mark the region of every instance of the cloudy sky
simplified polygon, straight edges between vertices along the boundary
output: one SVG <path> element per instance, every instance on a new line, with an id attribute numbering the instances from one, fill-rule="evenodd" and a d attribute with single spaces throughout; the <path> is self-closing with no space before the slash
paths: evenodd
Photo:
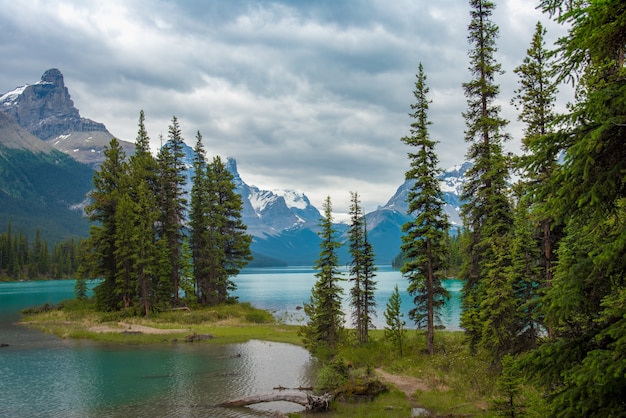
<path id="1" fill-rule="evenodd" d="M 338 215 L 349 208 L 349 191 L 358 191 L 367 212 L 386 202 L 404 180 L 408 149 L 399 139 L 409 133 L 410 109 L 418 64 L 422 61 L 430 90 L 431 137 L 440 141 L 437 149 L 442 169 L 462 162 L 466 153 L 462 113 L 467 105 L 460 85 L 469 79 L 467 29 L 470 13 L 467 0 L 279 0 L 275 1 L 231 0 L 111 0 L 104 1 L 0 0 L 0 93 L 37 82 L 47 68 L 60 68 L 80 115 L 105 124 L 111 133 L 123 140 L 135 141 L 139 111 L 145 110 L 147 128 L 156 149 L 160 133 L 166 136 L 172 116 L 178 117 L 186 142 L 193 147 L 196 131 L 201 131 L 208 154 L 235 157 L 243 180 L 264 189 L 286 188 L 303 191 L 319 209 L 328 194 Z M 492 19 L 500 26 L 497 58 L 506 73 L 499 77 L 503 115 L 511 121 L 508 130 L 514 138 L 507 146 L 509 150 L 518 150 L 521 129 L 510 101 L 517 82 L 513 69 L 522 62 L 538 19 L 548 27 L 548 44 L 564 32 L 538 11 L 532 0 L 501 0 Z"/>

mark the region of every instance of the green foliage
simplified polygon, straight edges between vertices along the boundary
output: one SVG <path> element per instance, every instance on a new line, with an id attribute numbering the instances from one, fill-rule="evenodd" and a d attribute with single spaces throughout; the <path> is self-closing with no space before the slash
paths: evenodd
<path id="1" fill-rule="evenodd" d="M 626 30 L 626 6 L 623 1 L 613 0 L 598 2 L 571 2 L 547 0 L 541 2 L 541 7 L 558 21 L 568 26 L 568 33 L 558 41 L 556 53 L 557 80 L 572 80 L 576 89 L 575 103 L 571 104 L 559 130 L 540 141 L 534 158 L 549 165 L 551 155 L 563 152 L 564 164 L 554 166 L 550 178 L 539 190 L 546 201 L 541 214 L 561 225 L 564 237 L 560 240 L 557 252 L 558 259 L 551 282 L 540 302 L 550 334 L 539 347 L 522 358 L 521 363 L 532 379 L 548 396 L 551 416 L 573 417 L 582 416 L 615 417 L 624 415 L 626 408 L 622 395 L 626 389 L 625 328 L 626 244 L 626 183 L 623 176 L 626 171 L 626 147 L 623 139 L 626 135 L 626 73 L 624 65 Z"/>
<path id="2" fill-rule="evenodd" d="M 326 358 L 334 356 L 337 346 L 343 338 L 343 313 L 341 309 L 341 299 L 343 291 L 338 282 L 343 279 L 337 267 L 338 261 L 337 249 L 342 245 L 337 242 L 332 221 L 332 206 L 330 197 L 327 197 L 324 204 L 324 217 L 320 219 L 320 255 L 314 267 L 317 271 L 316 276 L 317 280 L 312 290 L 309 303 L 304 303 L 304 310 L 309 322 L 301 328 L 300 333 L 307 348 L 319 358 Z"/>
<path id="3" fill-rule="evenodd" d="M 70 238 L 50 246 L 46 241 L 42 240 L 37 229 L 34 242 L 29 241 L 22 230 L 14 232 L 11 222 L 7 226 L 7 232 L 0 234 L 0 281 L 29 280 L 44 280 L 68 278 L 74 275 L 80 262 L 81 252 L 81 247 L 84 241 Z"/>
<path id="4" fill-rule="evenodd" d="M 315 384 L 314 390 L 319 393 L 323 393 L 330 392 L 347 382 L 349 377 L 348 368 L 343 359 L 336 358 L 328 363 L 324 364 L 318 373 Z"/>
<path id="5" fill-rule="evenodd" d="M 185 197 L 184 187 L 186 182 L 183 146 L 184 142 L 178 120 L 174 115 L 168 129 L 168 139 L 166 143 L 161 149 L 157 158 L 159 169 L 159 181 L 158 196 L 160 212 L 160 226 L 159 235 L 167 243 L 170 260 L 170 279 L 172 283 L 172 303 L 178 304 L 180 283 L 183 233 L 183 226 L 187 201 Z"/>
<path id="6" fill-rule="evenodd" d="M 438 175 L 442 172 L 438 167 L 438 159 L 434 150 L 436 143 L 429 138 L 428 126 L 432 123 L 428 120 L 428 89 L 422 64 L 420 62 L 414 93 L 417 102 L 410 107 L 415 111 L 409 115 L 416 120 L 411 125 L 411 136 L 403 137 L 402 142 L 417 149 L 408 153 L 411 168 L 406 173 L 406 180 L 414 180 L 407 199 L 409 205 L 408 212 L 415 216 L 414 220 L 403 225 L 402 250 L 406 260 L 401 269 L 402 273 L 409 281 L 408 291 L 413 297 L 415 307 L 409 311 L 409 315 L 419 328 L 423 327 L 427 328 L 427 350 L 432 354 L 434 350 L 434 334 L 436 313 L 450 295 L 443 287 L 441 281 L 447 257 L 446 239 L 450 225 L 444 210 L 443 194 L 440 189 Z"/>
<path id="7" fill-rule="evenodd" d="M 385 339 L 391 342 L 395 349 L 397 349 L 400 357 L 403 357 L 403 348 L 406 337 L 405 322 L 403 319 L 403 315 L 401 312 L 401 300 L 397 284 L 396 284 L 393 292 L 388 300 L 384 314 L 386 321 L 385 334 Z"/>
<path id="8" fill-rule="evenodd" d="M 514 418 L 524 416 L 524 406 L 521 399 L 522 385 L 523 380 L 520 376 L 520 371 L 515 369 L 513 356 L 509 354 L 502 357 L 501 367 L 502 371 L 496 382 L 496 390 L 497 396 L 492 402 L 492 409 L 498 412 L 499 416 Z"/>
<path id="9" fill-rule="evenodd" d="M 473 47 L 469 52 L 472 80 L 463 84 L 467 101 L 467 111 L 463 113 L 466 123 L 465 139 L 470 145 L 466 157 L 474 163 L 467 172 L 462 198 L 467 203 L 463 205 L 462 211 L 465 227 L 468 231 L 468 238 L 464 244 L 464 261 L 461 276 L 465 281 L 463 292 L 463 311 L 460 325 L 465 329 L 473 347 L 486 342 L 483 322 L 488 319 L 492 326 L 502 317 L 499 309 L 493 312 L 500 317 L 490 318 L 490 311 L 485 311 L 484 299 L 488 297 L 484 292 L 489 288 L 506 286 L 505 268 L 510 263 L 505 254 L 495 254 L 494 250 L 504 243 L 512 225 L 510 205 L 507 194 L 507 180 L 509 175 L 508 158 L 503 155 L 502 143 L 510 137 L 503 131 L 508 122 L 500 116 L 500 108 L 496 103 L 500 88 L 495 82 L 495 76 L 501 73 L 501 66 L 495 60 L 496 44 L 499 28 L 490 20 L 495 6 L 493 2 L 482 0 L 470 0 L 469 41 Z M 489 303 L 492 307 L 498 304 L 493 298 Z M 484 282 L 489 277 L 489 287 Z M 506 327 L 503 323 L 500 329 Z"/>
<path id="10" fill-rule="evenodd" d="M 242 200 L 236 192 L 232 176 L 217 157 L 212 164 L 206 164 L 199 132 L 196 162 L 196 174 L 192 191 L 192 206 L 190 215 L 191 237 L 189 246 L 183 236 L 183 220 L 187 208 L 182 187 L 185 183 L 181 133 L 177 119 L 173 117 L 169 130 L 169 138 L 156 159 L 149 153 L 149 140 L 144 124 L 143 110 L 140 114 L 135 153 L 127 162 L 117 139 L 113 139 L 105 152 L 106 159 L 95 174 L 91 205 L 87 208 L 90 218 L 94 223 L 83 254 L 80 272 L 81 278 L 102 277 L 102 282 L 94 289 L 95 301 L 98 308 L 107 311 L 125 310 L 123 315 L 150 315 L 180 304 L 179 293 L 183 289 L 187 298 L 192 296 L 204 303 L 217 304 L 231 302 L 234 284 L 230 278 L 238 273 L 251 257 L 249 247 L 251 241 L 241 220 Z M 256 315 L 252 320 L 263 322 L 266 318 Z M 77 294 L 82 295 L 82 289 L 77 287 Z"/>
<path id="11" fill-rule="evenodd" d="M 353 192 L 350 210 L 351 218 L 351 224 L 348 230 L 349 238 L 349 250 L 352 257 L 350 268 L 350 280 L 353 284 L 350 293 L 350 302 L 352 309 L 353 322 L 359 344 L 367 343 L 369 336 L 369 329 L 373 328 L 372 319 L 376 311 L 376 303 L 374 295 L 376 284 L 374 280 L 376 268 L 374 260 L 373 246 L 367 241 L 367 229 L 365 217 L 360 204 L 358 193 Z"/>

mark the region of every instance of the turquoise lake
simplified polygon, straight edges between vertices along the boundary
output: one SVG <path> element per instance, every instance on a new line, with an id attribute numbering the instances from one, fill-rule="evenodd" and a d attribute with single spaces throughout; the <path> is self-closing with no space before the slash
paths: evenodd
<path id="1" fill-rule="evenodd" d="M 199 344 L 164 344 L 152 346 L 122 346 L 75 340 L 63 340 L 15 324 L 19 319 L 19 311 L 25 307 L 57 302 L 73 296 L 74 280 L 56 281 L 0 283 L 0 342 L 10 345 L 0 349 L 0 417 L 254 417 L 267 416 L 267 411 L 277 409 L 287 412 L 301 410 L 300 406 L 283 402 L 260 405 L 253 408 L 223 408 L 215 406 L 221 402 L 238 397 L 270 393 L 278 386 L 290 387 L 311 386 L 317 363 L 303 348 L 286 344 L 251 341 L 247 343 L 218 346 Z M 315 278 L 311 268 L 281 268 L 277 269 L 249 269 L 235 278 L 238 288 L 235 294 L 241 300 L 271 311 L 280 319 L 290 323 L 302 323 L 304 319 L 300 306 L 308 300 Z M 384 327 L 383 310 L 395 284 L 405 290 L 406 284 L 400 273 L 389 268 L 379 267 L 376 297 L 380 312 L 375 322 L 378 329 Z M 453 297 L 441 312 L 441 322 L 449 329 L 458 329 L 460 281 L 450 280 L 444 283 Z M 405 320 L 410 328 L 407 312 L 411 307 L 410 297 L 402 291 Z"/>

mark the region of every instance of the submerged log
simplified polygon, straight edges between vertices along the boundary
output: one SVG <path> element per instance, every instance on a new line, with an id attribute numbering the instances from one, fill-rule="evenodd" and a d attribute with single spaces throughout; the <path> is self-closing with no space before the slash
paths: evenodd
<path id="1" fill-rule="evenodd" d="M 238 407 L 251 405 L 259 403 L 281 401 L 285 401 L 303 405 L 307 410 L 314 411 L 324 411 L 328 410 L 330 404 L 331 396 L 330 394 L 325 394 L 321 396 L 317 396 L 309 394 L 297 393 L 277 393 L 273 394 L 259 395 L 241 398 L 229 401 L 219 404 L 219 406 L 226 407 Z"/>

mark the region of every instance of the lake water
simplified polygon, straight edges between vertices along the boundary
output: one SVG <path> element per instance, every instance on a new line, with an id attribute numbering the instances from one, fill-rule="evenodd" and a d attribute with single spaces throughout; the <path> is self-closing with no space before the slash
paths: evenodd
<path id="1" fill-rule="evenodd" d="M 276 268 L 247 269 L 235 279 L 238 289 L 234 294 L 239 297 L 239 301 L 250 301 L 254 306 L 272 311 L 277 317 L 288 323 L 303 323 L 305 316 L 302 310 L 297 308 L 309 301 L 311 290 L 316 280 L 313 269 L 306 267 L 285 267 Z M 375 294 L 377 305 L 377 315 L 373 321 L 376 328 L 383 329 L 385 325 L 384 311 L 388 300 L 397 284 L 399 289 L 402 301 L 402 312 L 408 328 L 414 327 L 408 317 L 408 312 L 413 306 L 411 297 L 406 291 L 409 282 L 397 271 L 388 266 L 379 266 L 374 279 L 378 282 Z M 449 279 L 444 281 L 444 286 L 449 292 L 451 297 L 439 314 L 441 323 L 449 330 L 459 330 L 459 320 L 461 307 L 460 298 L 462 283 L 456 279 Z M 352 283 L 346 280 L 340 283 L 344 289 L 343 311 L 348 313 L 349 309 L 347 297 Z M 348 315 L 346 324 L 351 325 L 350 319 Z M 349 277 L 346 270 L 343 278 Z"/>
<path id="2" fill-rule="evenodd" d="M 286 412 L 302 410 L 298 405 L 286 403 L 271 403 L 252 408 L 219 408 L 216 404 L 236 397 L 270 393 L 278 386 L 290 387 L 311 386 L 316 364 L 306 350 L 292 345 L 257 341 L 221 346 L 198 344 L 166 344 L 150 346 L 121 346 L 78 340 L 63 340 L 15 324 L 19 319 L 19 311 L 25 307 L 57 302 L 73 296 L 74 280 L 61 281 L 0 283 L 0 343 L 9 343 L 10 347 L 0 348 L 0 417 L 6 417 L 208 417 L 250 417 L 267 416 L 266 410 L 279 409 Z M 301 323 L 304 315 L 297 307 L 307 300 L 315 279 L 310 268 L 249 269 L 235 279 L 239 299 L 272 311 L 286 322 Z M 397 271 L 382 267 L 378 274 L 378 291 L 376 295 L 381 312 L 376 323 L 381 329 L 384 325 L 383 310 L 396 282 L 401 290 L 406 288 L 406 282 Z M 458 281 L 450 281 L 446 284 L 454 297 L 442 313 L 442 321 L 451 329 L 458 329 Z M 410 309 L 410 297 L 403 292 L 403 311 Z"/>

